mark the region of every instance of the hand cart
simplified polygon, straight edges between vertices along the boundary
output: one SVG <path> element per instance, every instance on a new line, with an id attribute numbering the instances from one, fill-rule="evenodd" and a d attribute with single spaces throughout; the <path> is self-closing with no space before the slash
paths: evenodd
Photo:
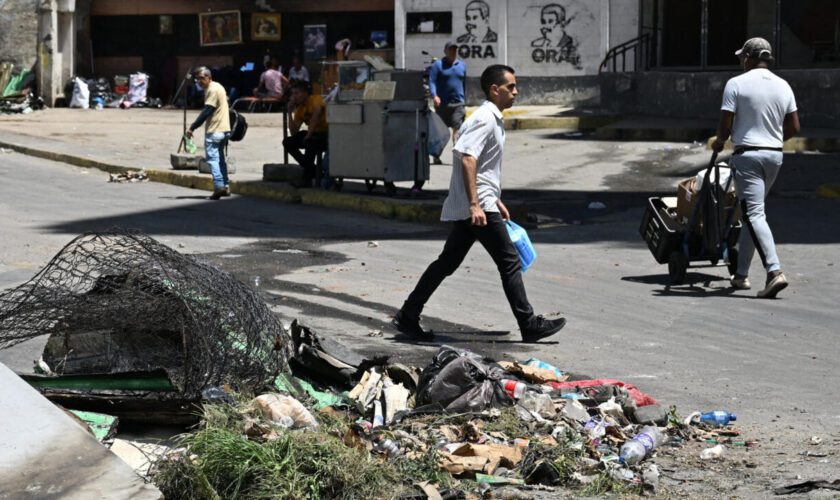
<path id="1" fill-rule="evenodd" d="M 736 247 L 741 228 L 741 223 L 737 214 L 737 199 L 726 207 L 726 195 L 734 178 L 732 174 L 724 187 L 719 184 L 720 175 L 719 168 L 716 164 L 717 153 L 714 153 L 704 176 L 704 180 L 697 194 L 697 201 L 693 206 L 687 222 L 683 225 L 669 209 L 661 197 L 650 197 L 640 228 L 640 233 L 658 264 L 668 264 L 669 277 L 672 284 L 677 285 L 683 284 L 688 267 L 691 263 L 707 261 L 714 267 L 721 261 L 726 263 L 729 273 L 734 274 L 737 268 L 738 253 Z"/>

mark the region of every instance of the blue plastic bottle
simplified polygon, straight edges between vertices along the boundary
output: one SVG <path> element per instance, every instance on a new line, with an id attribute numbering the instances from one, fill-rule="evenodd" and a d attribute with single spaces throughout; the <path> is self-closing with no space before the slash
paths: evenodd
<path id="1" fill-rule="evenodd" d="M 725 411 L 712 411 L 708 412 L 702 413 L 700 417 L 700 422 L 704 423 L 713 424 L 720 426 L 727 426 L 730 422 L 738 420 L 735 412 L 729 413 Z"/>
<path id="2" fill-rule="evenodd" d="M 535 262 L 537 256 L 536 252 L 525 230 L 515 223 L 511 221 L 507 221 L 506 227 L 510 238 L 520 257 L 523 273 Z"/>

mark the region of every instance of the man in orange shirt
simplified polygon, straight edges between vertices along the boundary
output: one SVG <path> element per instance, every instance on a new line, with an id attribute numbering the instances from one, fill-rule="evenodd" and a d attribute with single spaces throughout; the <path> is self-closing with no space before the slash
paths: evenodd
<path id="1" fill-rule="evenodd" d="M 316 175 L 314 161 L 318 152 L 326 151 L 328 142 L 328 126 L 326 118 L 326 107 L 321 95 L 312 95 L 312 89 L 308 82 L 296 81 L 292 84 L 289 107 L 293 115 L 289 125 L 291 135 L 283 141 L 283 146 L 304 169 L 304 184 L 310 187 Z M 307 126 L 307 130 L 300 130 L 303 123 Z"/>

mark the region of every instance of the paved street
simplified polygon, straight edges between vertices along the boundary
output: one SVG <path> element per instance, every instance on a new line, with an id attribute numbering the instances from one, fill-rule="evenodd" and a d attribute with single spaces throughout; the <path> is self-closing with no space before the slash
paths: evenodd
<path id="1" fill-rule="evenodd" d="M 609 171 L 565 167 L 564 159 L 556 156 L 557 185 L 574 186 L 543 197 L 537 205 L 548 221 L 530 232 L 540 258 L 525 277 L 529 295 L 538 312 L 564 314 L 570 322 L 553 343 L 521 345 L 492 261 L 478 247 L 432 299 L 426 311 L 426 324 L 437 332 L 439 342 L 470 348 L 501 359 L 536 356 L 569 371 L 630 381 L 667 404 L 676 404 L 683 415 L 695 410 L 725 409 L 736 411 L 747 438 L 760 441 L 749 460 L 761 464 L 751 491 L 803 475 L 817 478 L 837 469 L 840 416 L 833 393 L 840 380 L 836 365 L 840 350 L 836 337 L 840 230 L 836 225 L 837 201 L 801 196 L 773 196 L 767 208 L 791 286 L 775 301 L 755 300 L 753 292 L 731 293 L 723 267 L 691 269 L 685 286 L 669 288 L 666 267 L 657 265 L 638 235 L 644 194 L 671 185 L 677 177 L 650 179 L 651 162 L 621 161 L 620 150 L 614 149 L 616 165 Z M 364 215 L 237 197 L 217 202 L 206 201 L 204 192 L 155 183 L 108 184 L 106 174 L 10 153 L 0 154 L 0 287 L 16 285 L 34 274 L 65 244 L 81 232 L 116 227 L 142 229 L 177 250 L 205 257 L 249 283 L 258 275 L 263 296 L 283 318 L 299 317 L 327 337 L 359 352 L 384 351 L 401 360 L 423 366 L 437 345 L 417 345 L 395 336 L 387 323 L 428 263 L 439 252 L 446 234 L 442 226 L 401 223 Z M 15 369 L 29 369 L 38 355 L 39 345 L 23 345 L 0 354 L 0 360 Z M 511 156 L 533 144 L 550 148 L 560 140 L 528 132 L 509 132 Z M 835 452 L 823 461 L 799 457 L 811 435 L 823 436 Z M 607 211 L 586 210 L 587 201 L 599 198 L 608 203 Z M 761 282 L 761 265 L 753 263 L 754 282 Z M 520 178 L 516 196 L 530 195 Z M 384 330 L 382 338 L 368 335 L 373 330 Z M 574 141 L 562 141 L 562 147 L 572 148 Z"/>

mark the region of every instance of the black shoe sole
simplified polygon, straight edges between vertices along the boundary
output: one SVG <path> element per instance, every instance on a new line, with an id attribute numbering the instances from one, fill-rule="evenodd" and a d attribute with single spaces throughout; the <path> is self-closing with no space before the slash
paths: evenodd
<path id="1" fill-rule="evenodd" d="M 415 330 L 404 325 L 396 318 L 394 318 L 391 323 L 397 331 L 413 339 L 418 340 L 426 341 L 433 340 L 434 336 L 431 332 L 427 331 L 422 331 L 422 333 L 419 333 Z"/>
<path id="2" fill-rule="evenodd" d="M 526 334 L 524 332 L 522 335 L 522 343 L 535 343 L 543 339 L 551 336 L 555 334 L 561 330 L 566 324 L 566 318 L 561 318 L 561 323 L 557 326 L 549 330 L 543 332 Z"/>

